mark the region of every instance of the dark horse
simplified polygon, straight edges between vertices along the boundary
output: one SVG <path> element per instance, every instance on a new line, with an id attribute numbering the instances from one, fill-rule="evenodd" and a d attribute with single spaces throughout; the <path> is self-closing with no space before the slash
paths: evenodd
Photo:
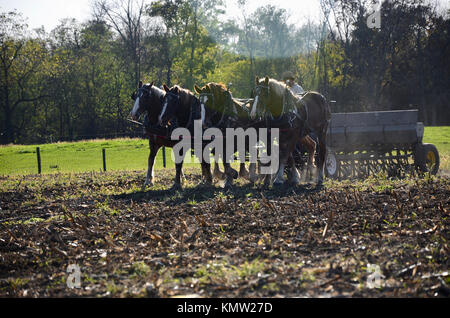
<path id="1" fill-rule="evenodd" d="M 179 141 L 172 141 L 164 128 L 158 125 L 158 119 L 163 107 L 163 100 L 166 94 L 165 91 L 153 85 L 153 83 L 144 85 L 140 81 L 138 90 L 132 94 L 132 98 L 135 102 L 132 110 L 130 116 L 133 120 L 137 120 L 142 113 L 147 113 L 145 125 L 145 131 L 149 139 L 150 153 L 148 159 L 148 167 L 146 179 L 142 187 L 143 191 L 147 185 L 152 186 L 154 176 L 153 171 L 154 161 L 159 149 L 163 146 L 173 148 Z M 180 174 L 175 179 L 174 187 L 178 187 L 180 184 Z"/>
<path id="2" fill-rule="evenodd" d="M 201 121 L 202 131 L 208 128 L 216 128 L 223 131 L 227 128 L 233 127 L 233 123 L 238 123 L 240 118 L 248 118 L 248 111 L 243 108 L 240 104 L 233 100 L 228 91 L 227 101 L 222 101 L 220 96 L 212 91 L 216 89 L 226 90 L 223 85 L 215 84 L 211 84 L 204 91 L 196 86 L 200 93 L 200 99 L 194 96 L 189 90 L 176 86 L 170 89 L 165 86 L 166 94 L 164 102 L 163 110 L 160 115 L 160 124 L 164 126 L 175 119 L 177 123 L 177 127 L 188 127 L 193 125 L 193 120 L 197 120 Z M 230 165 L 229 160 L 223 160 L 225 179 L 225 188 L 232 186 L 233 180 L 239 174 Z M 241 175 L 245 177 L 249 173 L 245 171 L 245 163 L 241 164 Z M 226 143 L 226 134 L 222 132 L 221 141 L 224 147 Z M 222 155 L 226 152 L 225 147 L 222 149 L 217 149 Z M 202 149 L 206 146 L 203 140 Z M 208 104 L 208 99 L 213 102 Z"/>
<path id="3" fill-rule="evenodd" d="M 193 121 L 200 118 L 200 103 L 197 97 L 195 97 L 193 93 L 186 89 L 184 89 L 177 85 L 169 89 L 165 84 L 164 89 L 166 93 L 162 102 L 162 108 L 158 117 L 158 125 L 162 127 L 168 127 L 172 131 L 178 128 L 185 128 L 193 130 Z M 209 161 L 201 160 L 202 174 L 207 184 L 212 184 L 212 178 Z M 181 174 L 184 157 L 180 161 L 175 163 L 176 167 L 175 187 L 181 188 Z M 192 149 L 193 148 L 195 140 L 192 137 L 189 143 Z M 204 150 L 204 144 L 200 149 Z M 216 168 L 218 171 L 217 164 L 216 164 Z M 179 141 L 175 141 L 177 144 Z"/>
<path id="4" fill-rule="evenodd" d="M 169 147 L 173 147 L 176 143 L 167 138 L 162 134 L 156 134 L 147 128 L 150 126 L 157 127 L 157 123 L 158 115 L 162 108 L 162 100 L 165 95 L 165 91 L 153 86 L 153 82 L 149 84 L 142 85 L 140 81 L 138 90 L 132 94 L 132 98 L 135 102 L 132 111 L 130 112 L 130 116 L 133 120 L 137 120 L 141 114 L 147 112 L 147 120 L 145 132 L 149 139 L 149 143 L 150 153 L 148 159 L 148 167 L 146 179 L 142 187 L 143 191 L 147 185 L 152 186 L 153 184 L 153 171 L 154 161 L 159 149 L 163 146 Z"/>
<path id="5" fill-rule="evenodd" d="M 324 166 L 326 154 L 326 138 L 327 130 L 331 114 L 329 106 L 325 98 L 320 93 L 314 92 L 308 92 L 300 98 L 296 97 L 284 83 L 266 77 L 263 79 L 256 78 L 255 99 L 251 112 L 251 116 L 254 117 L 258 114 L 265 116 L 267 115 L 273 118 L 277 118 L 285 113 L 287 109 L 292 108 L 293 105 L 304 119 L 305 124 L 299 135 L 292 135 L 294 146 L 297 141 L 311 132 L 315 132 L 318 137 L 318 145 L 319 149 L 318 154 L 318 185 L 322 184 L 324 173 Z M 292 165 L 292 151 L 289 157 L 289 164 Z M 280 164 L 287 163 L 283 160 L 280 160 Z M 281 176 L 281 170 L 276 178 Z"/>

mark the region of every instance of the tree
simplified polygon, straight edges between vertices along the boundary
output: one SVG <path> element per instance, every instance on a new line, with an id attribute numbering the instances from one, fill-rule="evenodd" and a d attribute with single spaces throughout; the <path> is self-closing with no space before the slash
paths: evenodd
<path id="1" fill-rule="evenodd" d="M 128 59 L 132 63 L 134 73 L 132 78 L 137 85 L 141 78 L 141 69 L 144 32 L 144 17 L 145 9 L 144 0 L 116 0 L 112 1 L 104 0 L 96 0 L 94 4 L 94 14 L 97 20 L 104 20 L 118 33 L 127 53 L 124 57 Z"/>
<path id="2" fill-rule="evenodd" d="M 27 26 L 23 21 L 22 17 L 17 12 L 10 12 L 0 14 L 0 90 L 1 94 L 0 103 L 0 108 L 2 111 L 2 120 L 1 135 L 2 143 L 7 143 L 15 141 L 19 131 L 24 128 L 30 115 L 29 108 L 33 102 L 40 100 L 47 96 L 44 92 L 43 87 L 38 79 L 38 75 L 46 58 L 46 51 L 45 44 L 36 39 L 30 39 L 26 37 Z"/>

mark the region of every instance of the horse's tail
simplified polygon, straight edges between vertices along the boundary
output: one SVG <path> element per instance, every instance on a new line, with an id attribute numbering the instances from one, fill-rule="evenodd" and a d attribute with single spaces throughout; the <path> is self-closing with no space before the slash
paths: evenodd
<path id="1" fill-rule="evenodd" d="M 328 102 L 325 97 L 321 94 L 317 92 L 313 91 L 306 93 L 311 95 L 316 104 L 320 106 L 323 113 L 322 114 L 323 118 L 327 121 L 329 121 L 331 118 L 331 113 L 330 106 Z"/>
<path id="2" fill-rule="evenodd" d="M 325 97 L 321 94 L 319 94 L 321 101 L 321 102 L 324 106 L 324 116 L 328 122 L 331 118 L 331 109 L 329 104 Z"/>

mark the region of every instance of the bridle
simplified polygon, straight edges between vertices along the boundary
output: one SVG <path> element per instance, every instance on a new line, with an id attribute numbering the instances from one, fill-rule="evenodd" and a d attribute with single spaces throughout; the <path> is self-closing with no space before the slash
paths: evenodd
<path id="1" fill-rule="evenodd" d="M 165 97 L 163 98 L 167 98 L 169 96 L 173 98 L 175 98 L 175 102 L 171 101 L 173 103 L 175 103 L 175 106 L 171 106 L 173 107 L 173 111 L 172 109 L 171 112 L 170 116 L 173 117 L 177 113 L 180 106 L 180 96 L 177 94 L 167 91 Z M 163 103 L 163 107 L 164 113 L 160 113 L 160 117 L 162 120 L 162 116 L 166 115 L 167 111 L 167 109 L 164 109 L 164 105 Z M 166 102 L 169 103 L 169 101 Z M 169 120 L 170 122 L 170 119 Z"/>
<path id="2" fill-rule="evenodd" d="M 267 90 L 267 95 L 269 96 L 270 91 L 270 87 L 269 85 L 261 84 L 257 84 L 255 88 L 255 94 L 254 98 L 256 99 L 258 96 L 258 100 L 260 96 L 260 95 L 263 90 Z M 260 117 L 265 117 L 266 112 L 267 114 L 267 109 L 268 109 L 267 105 L 268 104 L 264 105 L 263 110 L 261 116 L 258 117 L 262 118 Z M 256 109 L 257 107 L 259 105 L 255 105 Z M 254 111 L 258 114 L 257 110 Z M 257 101 L 259 102 L 259 100 Z"/>
<path id="3" fill-rule="evenodd" d="M 229 90 L 225 91 L 228 93 L 227 98 L 227 103 L 223 108 L 221 116 L 219 122 L 215 125 L 219 127 L 224 121 L 226 114 L 226 110 L 231 103 L 233 107 L 233 111 L 237 116 L 237 111 L 234 104 L 232 104 L 232 97 L 230 92 Z M 215 97 L 213 93 L 200 93 L 198 99 L 199 97 L 200 102 L 202 101 L 202 97 L 211 97 L 212 109 L 213 109 L 215 113 L 219 113 L 216 110 Z"/>
<path id="4" fill-rule="evenodd" d="M 145 98 L 150 99 L 152 96 L 152 90 L 146 87 L 147 86 L 141 86 L 137 91 L 134 97 L 134 101 L 135 100 L 138 98 L 140 99 L 144 97 L 144 95 L 146 95 Z M 148 105 L 146 104 L 145 110 L 140 114 L 143 114 L 148 113 Z M 139 107 L 140 109 L 140 104 Z"/>

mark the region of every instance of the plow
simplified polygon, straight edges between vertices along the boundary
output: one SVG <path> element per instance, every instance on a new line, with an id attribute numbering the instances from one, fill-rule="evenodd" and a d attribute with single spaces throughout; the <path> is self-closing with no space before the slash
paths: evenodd
<path id="1" fill-rule="evenodd" d="M 432 144 L 423 144 L 424 124 L 418 121 L 418 110 L 398 110 L 394 111 L 361 112 L 349 113 L 333 113 L 328 129 L 327 140 L 326 175 L 332 179 L 362 178 L 382 172 L 386 173 L 389 177 L 403 177 L 414 172 L 437 174 L 439 167 L 439 154 L 437 148 Z"/>

